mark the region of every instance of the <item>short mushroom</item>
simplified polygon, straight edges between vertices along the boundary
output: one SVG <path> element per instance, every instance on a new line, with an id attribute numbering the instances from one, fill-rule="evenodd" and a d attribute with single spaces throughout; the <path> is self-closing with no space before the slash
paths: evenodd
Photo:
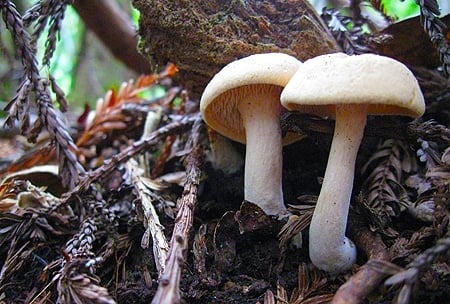
<path id="1" fill-rule="evenodd" d="M 323 183 L 313 216 L 309 233 L 309 246 L 310 258 L 315 266 L 331 273 L 340 273 L 350 269 L 356 259 L 356 249 L 352 241 L 345 236 L 346 225 L 352 192 L 356 157 L 363 136 L 367 115 L 373 114 L 382 115 L 402 115 L 418 117 L 424 113 L 425 107 L 423 96 L 414 75 L 402 63 L 387 57 L 370 54 L 350 56 L 340 53 L 317 56 L 304 62 L 286 86 L 281 95 L 282 105 L 288 109 L 321 116 L 335 118 L 335 129 Z"/>
<path id="2" fill-rule="evenodd" d="M 257 205 L 268 215 L 282 215 L 286 209 L 284 205 L 282 187 L 282 137 L 279 119 L 281 110 L 280 95 L 283 88 L 302 63 L 290 55 L 279 53 L 265 53 L 252 55 L 232 62 L 226 66 L 213 77 L 202 94 L 200 108 L 203 118 L 208 125 L 219 133 L 231 139 L 246 144 L 245 172 L 244 181 L 244 199 Z M 286 136 L 283 140 L 287 142 L 293 139 Z"/>

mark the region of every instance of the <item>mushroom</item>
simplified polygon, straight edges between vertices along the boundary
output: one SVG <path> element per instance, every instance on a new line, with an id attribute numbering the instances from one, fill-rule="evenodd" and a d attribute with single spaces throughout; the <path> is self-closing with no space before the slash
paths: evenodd
<path id="1" fill-rule="evenodd" d="M 326 170 L 322 186 L 311 222 L 309 234 L 309 252 L 311 260 L 316 267 L 331 273 L 340 273 L 350 269 L 356 259 L 356 249 L 352 241 L 345 236 L 346 225 L 353 185 L 356 156 L 363 136 L 367 114 L 388 115 L 402 115 L 418 117 L 424 113 L 425 108 L 424 99 L 414 75 L 402 63 L 387 57 L 370 54 L 350 56 L 340 53 L 317 56 L 304 62 L 286 86 L 281 95 L 281 104 L 288 109 L 322 116 L 335 118 L 335 128 Z"/>
<path id="2" fill-rule="evenodd" d="M 281 111 L 280 96 L 282 89 L 301 64 L 299 60 L 289 55 L 280 53 L 265 53 L 252 55 L 232 62 L 227 65 L 213 77 L 206 87 L 201 98 L 200 108 L 204 121 L 213 129 L 226 137 L 242 143 L 246 143 L 245 172 L 244 179 L 244 199 L 260 207 L 268 215 L 283 215 L 286 209 L 284 205 L 282 187 L 282 142 L 289 143 L 294 140 L 294 136 L 286 136 L 282 139 L 279 117 Z"/>

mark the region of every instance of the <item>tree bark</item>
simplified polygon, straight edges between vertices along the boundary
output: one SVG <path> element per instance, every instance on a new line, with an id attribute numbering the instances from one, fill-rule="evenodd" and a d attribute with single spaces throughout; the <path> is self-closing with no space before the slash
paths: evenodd
<path id="1" fill-rule="evenodd" d="M 303 61 L 321 54 L 337 52 L 340 48 L 312 6 L 305 0 L 274 0 L 270 1 L 260 0 L 239 1 L 235 0 L 193 0 L 189 1 L 177 0 L 170 1 L 146 0 L 136 0 L 132 3 L 141 13 L 139 32 L 142 42 L 141 49 L 155 65 L 163 66 L 169 61 L 175 63 L 180 69 L 179 80 L 197 98 L 211 77 L 225 65 L 236 59 L 256 53 L 281 52 L 294 56 Z"/>
<path id="2" fill-rule="evenodd" d="M 128 15 L 119 9 L 115 1 L 105 0 L 98 0 L 94 1 L 84 0 L 75 0 L 73 6 L 79 15 L 83 20 L 88 29 L 92 31 L 105 45 L 112 53 L 117 58 L 130 68 L 138 73 L 150 73 L 151 69 L 150 64 L 147 59 L 138 52 L 138 38 L 137 33 Z"/>

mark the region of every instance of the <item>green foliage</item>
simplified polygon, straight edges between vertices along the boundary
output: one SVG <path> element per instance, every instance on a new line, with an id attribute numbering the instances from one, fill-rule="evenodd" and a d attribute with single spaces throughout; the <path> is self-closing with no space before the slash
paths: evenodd
<path id="1" fill-rule="evenodd" d="M 419 14 L 419 6 L 417 5 L 415 0 L 383 0 L 381 2 L 385 12 L 388 16 L 393 17 L 400 20 L 406 19 Z"/>
<path id="2" fill-rule="evenodd" d="M 140 11 L 139 11 L 136 9 L 132 7 L 131 10 L 131 18 L 133 22 L 133 23 L 137 28 L 138 26 L 140 14 Z"/>
<path id="3" fill-rule="evenodd" d="M 139 98 L 150 100 L 161 98 L 166 94 L 166 91 L 164 87 L 163 86 L 155 85 L 137 94 Z"/>

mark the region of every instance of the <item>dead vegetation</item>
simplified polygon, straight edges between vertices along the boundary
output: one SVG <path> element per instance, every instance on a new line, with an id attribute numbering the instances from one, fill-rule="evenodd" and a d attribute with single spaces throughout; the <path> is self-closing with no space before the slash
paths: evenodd
<path id="1" fill-rule="evenodd" d="M 413 67 L 426 99 L 427 111 L 421 120 L 411 121 L 399 118 L 378 118 L 369 120 L 359 155 L 348 232 L 358 247 L 358 260 L 351 272 L 333 277 L 314 268 L 308 258 L 307 245 L 299 248 L 292 245 L 308 242 L 308 228 L 327 158 L 333 126 L 329 121 L 294 113 L 283 113 L 282 130 L 309 135 L 305 139 L 284 149 L 284 180 L 286 200 L 293 215 L 284 224 L 266 216 L 252 204 L 242 201 L 243 168 L 226 173 L 212 165 L 208 131 L 198 112 L 198 100 L 191 99 L 189 91 L 173 84 L 171 79 L 177 72 L 175 65 L 169 65 L 161 72 L 124 83 L 117 92 L 110 89 L 98 103 L 95 111 L 80 114 L 77 121 L 65 124 L 53 104 L 50 92 L 54 92 L 61 110 L 67 109 L 64 95 L 50 76 L 43 76 L 37 65 L 33 40 L 44 31 L 41 25 L 29 36 L 24 25 L 49 23 L 49 42 L 44 56 L 48 63 L 55 45 L 60 18 L 68 1 L 40 1 L 22 17 L 10 1 L 0 1 L 0 10 L 6 26 L 13 36 L 24 67 L 23 81 L 8 105 L 6 125 L 19 129 L 21 134 L 2 139 L 2 146 L 12 149 L 21 156 L 2 165 L 0 193 L 0 303 L 179 303 L 329 303 L 438 303 L 450 298 L 449 233 L 450 189 L 450 83 L 443 75 L 448 71 L 449 56 L 447 29 L 434 16 L 434 1 L 421 1 L 424 26 L 440 52 L 444 73 L 419 66 Z M 333 11 L 324 16 L 345 52 L 355 53 L 373 50 L 375 38 L 339 30 L 335 22 L 348 22 Z M 167 90 L 163 97 L 145 99 L 140 93 L 151 89 L 160 84 Z M 232 144 L 231 148 L 241 156 L 244 146 Z M 22 136 L 36 144 L 30 148 L 22 143 Z M 291 241 L 302 230 L 303 240 Z"/>

